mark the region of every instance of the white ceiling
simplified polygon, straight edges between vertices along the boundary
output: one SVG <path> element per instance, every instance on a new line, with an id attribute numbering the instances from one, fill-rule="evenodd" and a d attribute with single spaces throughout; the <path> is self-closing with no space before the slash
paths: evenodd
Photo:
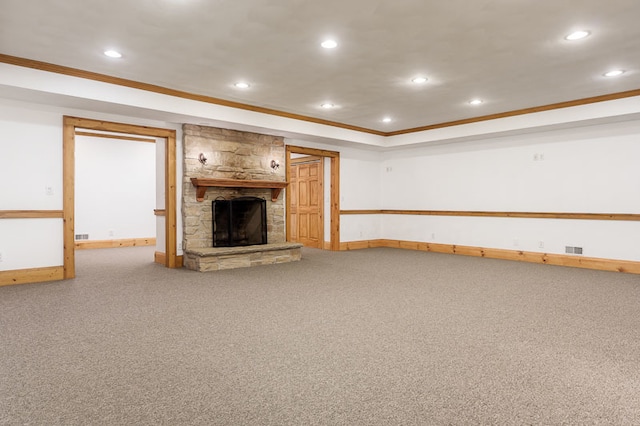
<path id="1" fill-rule="evenodd" d="M 640 0 L 322 0 L 50 0 L 46 1 L 0 0 L 0 53 L 81 69 L 194 93 L 387 132 L 624 91 L 640 88 Z M 563 37 L 575 29 L 587 29 L 593 34 L 586 39 L 570 42 Z M 333 51 L 320 48 L 320 42 L 329 36 L 340 43 Z M 616 67 L 628 71 L 618 78 L 605 78 L 601 74 Z M 109 59 L 101 53 L 110 47 L 124 53 L 122 59 Z M 423 86 L 410 82 L 417 74 L 430 78 Z M 232 85 L 242 79 L 252 86 L 241 91 Z M 474 97 L 486 100 L 481 106 L 470 106 L 467 102 Z M 338 106 L 330 111 L 319 107 L 326 100 Z M 380 122 L 385 115 L 394 118 L 390 124 Z"/>

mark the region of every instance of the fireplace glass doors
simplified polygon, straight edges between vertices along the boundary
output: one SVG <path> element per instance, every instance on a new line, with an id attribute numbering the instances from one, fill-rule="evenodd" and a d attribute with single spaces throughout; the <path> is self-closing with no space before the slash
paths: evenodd
<path id="1" fill-rule="evenodd" d="M 241 197 L 230 200 L 214 200 L 212 205 L 213 219 L 213 247 L 225 247 L 267 244 L 266 200 L 255 197 Z"/>

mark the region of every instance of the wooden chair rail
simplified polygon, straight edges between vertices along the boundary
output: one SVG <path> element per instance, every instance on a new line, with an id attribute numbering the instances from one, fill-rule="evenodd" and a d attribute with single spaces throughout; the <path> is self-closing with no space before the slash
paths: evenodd
<path id="1" fill-rule="evenodd" d="M 0 219 L 13 219 L 36 218 L 58 218 L 62 219 L 64 216 L 62 210 L 0 210 Z"/>
<path id="2" fill-rule="evenodd" d="M 414 215 L 443 216 L 489 217 L 528 218 L 553 219 L 603 220 L 622 221 L 640 221 L 640 214 L 614 213 L 573 213 L 551 212 L 514 212 L 492 211 L 456 211 L 434 210 L 401 210 L 382 209 L 378 210 L 341 210 L 340 215 L 358 215 L 381 214 Z"/>

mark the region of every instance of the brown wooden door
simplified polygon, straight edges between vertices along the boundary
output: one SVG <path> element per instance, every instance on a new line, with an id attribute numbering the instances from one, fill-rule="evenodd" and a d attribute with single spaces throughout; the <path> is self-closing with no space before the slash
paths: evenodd
<path id="1" fill-rule="evenodd" d="M 323 214 L 323 160 L 316 158 L 303 158 L 292 160 L 290 188 L 291 192 L 291 211 L 289 217 L 291 224 L 291 240 L 299 242 L 308 247 L 323 248 L 324 237 Z"/>

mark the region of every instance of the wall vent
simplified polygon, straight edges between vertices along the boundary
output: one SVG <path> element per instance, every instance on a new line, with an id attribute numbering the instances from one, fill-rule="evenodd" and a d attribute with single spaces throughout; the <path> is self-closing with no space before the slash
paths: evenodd
<path id="1" fill-rule="evenodd" d="M 75 240 L 88 240 L 89 238 L 89 234 L 75 234 Z"/>
<path id="2" fill-rule="evenodd" d="M 574 254 L 583 254 L 583 248 L 581 247 L 574 247 Z"/>
<path id="3" fill-rule="evenodd" d="M 569 254 L 573 254 L 574 252 L 574 247 L 570 246 L 566 246 L 565 249 L 565 253 Z"/>

